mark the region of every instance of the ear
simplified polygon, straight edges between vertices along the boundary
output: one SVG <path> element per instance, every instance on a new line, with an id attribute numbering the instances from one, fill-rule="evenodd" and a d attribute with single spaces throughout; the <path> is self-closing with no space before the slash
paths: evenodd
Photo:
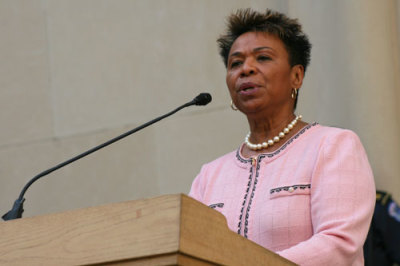
<path id="1" fill-rule="evenodd" d="M 302 85 L 303 80 L 304 76 L 304 67 L 301 65 L 296 65 L 292 67 L 291 72 L 291 84 L 292 88 L 300 88 Z"/>

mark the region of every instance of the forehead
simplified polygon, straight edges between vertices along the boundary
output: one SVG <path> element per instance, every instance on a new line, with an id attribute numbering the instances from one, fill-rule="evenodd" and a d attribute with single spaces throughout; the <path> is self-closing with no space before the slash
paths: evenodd
<path id="1" fill-rule="evenodd" d="M 246 32 L 238 37 L 234 42 L 230 50 L 229 55 L 230 57 L 234 53 L 242 53 L 254 51 L 254 49 L 262 47 L 267 47 L 276 53 L 282 54 L 287 56 L 287 52 L 284 44 L 280 38 L 273 34 L 268 33 L 264 32 Z"/>

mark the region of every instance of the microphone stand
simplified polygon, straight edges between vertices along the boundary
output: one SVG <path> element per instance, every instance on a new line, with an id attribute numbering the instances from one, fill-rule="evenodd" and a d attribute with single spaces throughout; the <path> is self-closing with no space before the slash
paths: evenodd
<path id="1" fill-rule="evenodd" d="M 40 173 L 32 178 L 25 186 L 22 190 L 18 198 L 14 203 L 12 209 L 2 216 L 2 218 L 4 221 L 16 219 L 21 218 L 24 210 L 23 208 L 23 204 L 25 200 L 24 195 L 29 187 L 36 181 L 42 177 L 47 175 L 67 165 L 80 159 L 105 147 L 128 136 L 161 120 L 173 114 L 186 107 L 193 105 L 204 105 L 208 104 L 211 100 L 211 95 L 207 93 L 201 93 L 195 98 L 191 101 L 185 104 L 166 114 L 156 118 L 146 123 L 116 137 L 104 143 L 90 149 L 74 157 L 51 168 Z"/>

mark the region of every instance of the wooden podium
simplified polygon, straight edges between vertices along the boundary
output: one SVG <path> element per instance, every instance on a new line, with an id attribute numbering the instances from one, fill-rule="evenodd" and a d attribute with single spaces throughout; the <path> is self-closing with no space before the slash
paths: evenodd
<path id="1" fill-rule="evenodd" d="M 118 203 L 101 206 L 69 211 L 61 213 L 14 220 L 0 223 L 0 265 L 275 265 L 294 265 L 293 263 L 229 230 L 224 216 L 216 211 L 184 195 L 169 195 L 148 199 Z"/>

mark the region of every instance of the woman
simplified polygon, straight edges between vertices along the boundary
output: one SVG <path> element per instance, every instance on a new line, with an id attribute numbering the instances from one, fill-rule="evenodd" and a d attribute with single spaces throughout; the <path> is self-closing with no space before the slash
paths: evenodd
<path id="1" fill-rule="evenodd" d="M 366 154 L 358 137 L 351 131 L 302 122 L 301 117 L 294 114 L 298 95 L 309 60 L 311 46 L 298 21 L 289 18 L 282 14 L 268 10 L 264 14 L 247 9 L 241 10 L 229 17 L 227 33 L 218 39 L 221 54 L 227 69 L 226 81 L 232 101 L 231 107 L 245 114 L 251 131 L 239 149 L 203 166 L 192 185 L 190 196 L 225 214 L 230 229 L 300 265 L 363 265 L 363 254 L 362 247 L 366 237 L 373 211 L 375 199 L 375 190 L 373 177 Z"/>

